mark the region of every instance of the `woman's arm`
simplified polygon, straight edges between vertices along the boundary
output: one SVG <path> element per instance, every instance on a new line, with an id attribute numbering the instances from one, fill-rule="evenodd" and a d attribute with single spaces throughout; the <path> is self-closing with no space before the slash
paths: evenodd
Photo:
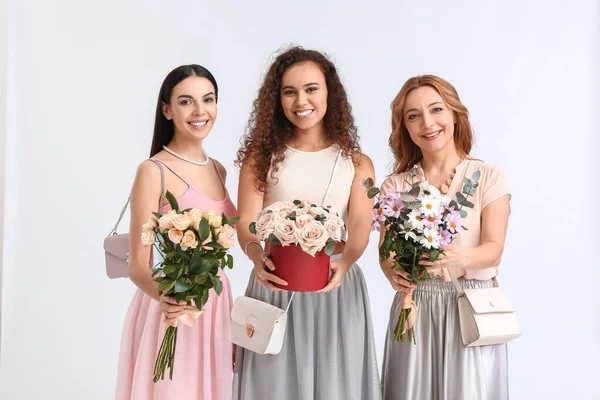
<path id="1" fill-rule="evenodd" d="M 238 214 L 240 219 L 237 225 L 237 233 L 238 241 L 242 249 L 253 263 L 258 283 L 264 284 L 268 288 L 272 290 L 282 290 L 273 286 L 271 282 L 275 282 L 282 285 L 287 285 L 287 282 L 270 273 L 265 268 L 265 264 L 268 269 L 272 271 L 276 268 L 264 251 L 257 236 L 251 233 L 249 229 L 249 225 L 256 220 L 257 215 L 263 209 L 264 193 L 257 189 L 254 180 L 254 172 L 252 166 L 252 161 L 247 161 L 241 167 L 238 190 Z"/>

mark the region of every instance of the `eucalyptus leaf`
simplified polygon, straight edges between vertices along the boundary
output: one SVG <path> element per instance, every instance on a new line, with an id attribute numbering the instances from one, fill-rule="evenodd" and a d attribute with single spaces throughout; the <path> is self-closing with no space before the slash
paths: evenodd
<path id="1" fill-rule="evenodd" d="M 287 214 L 287 219 L 294 220 L 295 222 L 296 216 L 296 212 L 294 211 Z"/>
<path id="2" fill-rule="evenodd" d="M 331 256 L 336 247 L 337 243 L 335 241 L 331 240 L 327 242 L 325 249 L 325 254 L 328 254 L 326 255 Z"/>
<path id="3" fill-rule="evenodd" d="M 467 217 L 467 213 L 466 210 L 461 209 L 460 212 L 461 218 L 465 218 Z"/>
<path id="4" fill-rule="evenodd" d="M 456 195 L 458 202 L 461 206 L 466 200 L 466 198 L 462 193 L 458 192 L 457 191 Z"/>
<path id="5" fill-rule="evenodd" d="M 379 188 L 375 187 L 372 187 L 372 188 L 368 190 L 367 195 L 369 199 L 371 199 L 375 197 L 380 191 Z"/>
<path id="6" fill-rule="evenodd" d="M 302 201 L 298 200 L 294 200 L 293 203 L 294 205 L 298 206 L 302 204 Z"/>
<path id="7" fill-rule="evenodd" d="M 420 193 L 421 189 L 419 186 L 414 186 L 408 193 L 408 194 L 416 198 Z"/>
<path id="8" fill-rule="evenodd" d="M 373 179 L 369 177 L 369 178 L 362 180 L 360 180 L 360 184 L 367 189 L 369 189 L 373 188 L 374 184 L 374 183 Z"/>
<path id="9" fill-rule="evenodd" d="M 273 244 L 277 245 L 281 245 L 281 243 L 279 239 L 272 233 L 271 233 L 267 239 L 266 241 Z"/>
<path id="10" fill-rule="evenodd" d="M 459 207 L 459 206 L 456 202 L 455 200 L 451 200 L 449 204 L 449 206 L 455 208 L 453 209 L 458 209 Z"/>
<path id="11" fill-rule="evenodd" d="M 467 200 L 465 200 L 465 202 L 463 204 L 464 207 L 470 208 L 474 208 L 474 204 Z"/>
<path id="12" fill-rule="evenodd" d="M 249 226 L 249 229 L 251 233 L 255 235 L 256 233 L 256 222 L 252 222 Z"/>
<path id="13" fill-rule="evenodd" d="M 471 179 L 472 179 L 472 181 L 476 183 L 479 182 L 480 177 L 481 175 L 481 171 L 479 170 L 477 170 L 473 175 Z"/>

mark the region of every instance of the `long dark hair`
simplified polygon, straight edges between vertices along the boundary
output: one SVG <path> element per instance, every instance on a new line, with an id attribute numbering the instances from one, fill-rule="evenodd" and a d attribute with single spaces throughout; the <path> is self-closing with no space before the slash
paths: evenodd
<path id="1" fill-rule="evenodd" d="M 172 140 L 174 133 L 174 126 L 172 121 L 168 120 L 163 113 L 163 104 L 170 104 L 171 97 L 173 88 L 179 83 L 190 76 L 202 77 L 208 79 L 214 87 L 215 91 L 215 101 L 218 101 L 218 88 L 216 80 L 210 71 L 204 67 L 196 64 L 191 64 L 178 67 L 171 71 L 164 80 L 161 86 L 158 98 L 156 109 L 154 131 L 150 154 L 150 157 L 152 157 L 162 150 L 163 146 L 167 144 Z"/>
<path id="2" fill-rule="evenodd" d="M 239 167 L 246 162 L 250 160 L 254 171 L 255 185 L 261 191 L 266 190 L 269 168 L 273 178 L 285 156 L 286 143 L 293 135 L 292 123 L 285 117 L 281 103 L 281 81 L 286 70 L 292 66 L 304 62 L 312 62 L 319 66 L 324 74 L 328 91 L 327 110 L 323 120 L 326 133 L 329 139 L 340 146 L 344 156 L 350 157 L 353 151 L 360 151 L 359 140 L 351 109 L 346 92 L 335 66 L 324 53 L 313 50 L 307 50 L 299 46 L 293 46 L 281 52 L 270 67 L 265 77 L 254 103 L 245 134 L 242 139 L 242 147 L 238 150 L 235 165 Z"/>

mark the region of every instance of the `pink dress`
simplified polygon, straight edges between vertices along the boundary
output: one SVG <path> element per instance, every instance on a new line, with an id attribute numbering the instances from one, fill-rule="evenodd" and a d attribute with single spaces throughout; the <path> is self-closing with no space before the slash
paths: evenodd
<path id="1" fill-rule="evenodd" d="M 120 400 L 196 400 L 200 399 L 213 400 L 231 400 L 232 386 L 232 345 L 230 339 L 230 312 L 232 304 L 232 297 L 229 279 L 221 270 L 220 273 L 223 289 L 219 297 L 212 289 L 204 312 L 192 328 L 180 323 L 178 331 L 173 380 L 168 379 L 168 370 L 164 380 L 153 383 L 153 374 L 156 357 L 166 329 L 159 303 L 148 296 L 138 289 L 133 298 L 127 313 L 122 334 L 115 399 Z M 192 207 L 207 211 L 213 209 L 219 216 L 222 212 L 229 218 L 236 216 L 236 208 L 230 199 L 219 171 L 217 172 L 225 189 L 225 197 L 223 201 L 214 201 L 193 188 L 171 168 L 162 163 L 187 184 L 189 189 L 177 199 L 181 209 Z M 163 206 L 163 213 L 170 211 L 170 204 Z"/>

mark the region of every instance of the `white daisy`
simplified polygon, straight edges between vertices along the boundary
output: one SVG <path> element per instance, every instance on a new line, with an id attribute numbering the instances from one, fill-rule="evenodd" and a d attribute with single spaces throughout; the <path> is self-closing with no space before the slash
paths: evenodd
<path id="1" fill-rule="evenodd" d="M 421 213 L 418 209 L 413 209 L 408 215 L 409 219 L 408 222 L 413 229 L 416 230 L 420 231 L 424 228 L 422 220 Z"/>
<path id="2" fill-rule="evenodd" d="M 409 239 L 412 239 L 415 243 L 419 243 L 419 242 L 411 224 L 409 221 L 405 221 L 401 228 L 401 235 L 403 235 L 405 241 L 409 241 Z"/>
<path id="3" fill-rule="evenodd" d="M 437 197 L 441 196 L 441 194 L 438 189 L 434 186 L 426 182 L 420 185 L 424 192 L 425 191 L 429 192 L 429 194 Z"/>
<path id="4" fill-rule="evenodd" d="M 420 242 L 426 249 L 435 248 L 435 249 L 439 248 L 439 241 L 440 237 L 439 232 L 437 229 L 431 229 L 425 228 L 423 233 L 423 237 L 420 241 Z"/>
<path id="5" fill-rule="evenodd" d="M 441 212 L 441 202 L 438 196 L 429 195 L 425 196 L 421 199 L 421 204 L 420 211 L 425 217 L 438 214 Z"/>

